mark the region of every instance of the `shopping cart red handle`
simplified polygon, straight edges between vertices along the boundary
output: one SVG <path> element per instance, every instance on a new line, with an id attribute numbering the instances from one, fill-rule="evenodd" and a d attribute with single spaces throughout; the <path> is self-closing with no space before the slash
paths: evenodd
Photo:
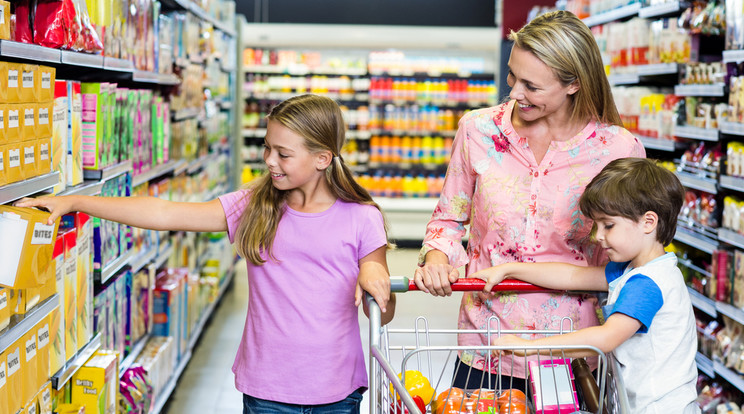
<path id="1" fill-rule="evenodd" d="M 514 291 L 523 292 L 545 292 L 553 290 L 534 285 L 523 281 L 508 279 L 498 284 L 493 287 L 492 292 Z M 487 283 L 479 278 L 461 278 L 451 285 L 452 291 L 482 291 Z M 391 291 L 396 292 L 403 292 L 419 290 L 414 281 L 406 277 L 391 277 Z"/>

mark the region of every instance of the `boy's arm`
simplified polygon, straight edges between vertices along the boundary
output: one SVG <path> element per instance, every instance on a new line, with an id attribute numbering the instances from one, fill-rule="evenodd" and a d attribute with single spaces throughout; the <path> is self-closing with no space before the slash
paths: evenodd
<path id="1" fill-rule="evenodd" d="M 360 271 L 358 276 L 355 294 L 355 305 L 357 306 L 362 302 L 365 315 L 369 316 L 369 312 L 365 301 L 363 301 L 363 295 L 364 291 L 370 293 L 376 301 L 380 307 L 382 312 L 382 325 L 386 324 L 392 320 L 395 310 L 395 295 L 390 292 L 390 278 L 386 260 L 386 256 L 387 246 L 382 246 L 361 259 L 359 262 Z"/>
<path id="2" fill-rule="evenodd" d="M 495 266 L 473 273 L 470 277 L 479 278 L 487 282 L 484 291 L 489 293 L 492 288 L 506 278 L 518 279 L 539 286 L 556 290 L 573 290 L 606 291 L 608 287 L 604 267 L 580 266 L 563 263 L 525 263 L 513 262 Z"/>
<path id="3" fill-rule="evenodd" d="M 536 346 L 550 346 L 554 355 L 556 350 L 568 345 L 584 345 L 593 346 L 605 353 L 612 351 L 635 334 L 642 325 L 640 321 L 621 313 L 613 313 L 603 325 L 585 328 L 570 333 L 531 340 L 524 339 L 513 335 L 506 335 L 492 340 L 492 345 L 512 348 Z M 566 350 L 565 355 L 571 357 L 597 356 L 595 352 L 577 349 L 575 350 Z M 520 355 L 550 354 L 549 350 L 538 350 L 534 349 L 522 350 L 515 349 L 511 352 Z M 562 355 L 565 352 L 561 350 Z"/>
<path id="4" fill-rule="evenodd" d="M 227 231 L 227 223 L 225 214 L 220 201 L 216 199 L 207 202 L 195 203 L 168 201 L 153 197 L 108 197 L 72 195 L 70 196 L 46 196 L 35 198 L 26 198 L 14 204 L 19 207 L 38 207 L 47 209 L 51 213 L 49 221 L 53 222 L 56 218 L 73 211 L 79 211 L 97 217 L 145 229 L 179 231 Z"/>

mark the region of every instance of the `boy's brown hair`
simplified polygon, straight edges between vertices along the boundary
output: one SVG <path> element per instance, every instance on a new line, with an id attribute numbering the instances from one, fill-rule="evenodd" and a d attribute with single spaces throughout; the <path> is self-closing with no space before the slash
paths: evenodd
<path id="1" fill-rule="evenodd" d="M 657 165 L 654 160 L 642 158 L 621 158 L 608 163 L 602 170 L 587 186 L 579 201 L 581 211 L 588 217 L 593 218 L 601 215 L 618 216 L 637 221 L 649 210 L 658 214 L 657 240 L 665 246 L 673 240 L 676 229 L 677 219 L 684 200 L 685 190 L 676 175 L 672 172 Z"/>

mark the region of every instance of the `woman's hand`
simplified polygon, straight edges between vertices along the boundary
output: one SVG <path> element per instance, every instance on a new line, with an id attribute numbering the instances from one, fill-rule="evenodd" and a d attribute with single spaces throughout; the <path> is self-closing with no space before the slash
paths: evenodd
<path id="1" fill-rule="evenodd" d="M 75 211 L 74 206 L 74 196 L 43 196 L 35 198 L 24 198 L 14 203 L 14 206 L 28 208 L 33 207 L 46 209 L 50 214 L 47 224 L 52 225 L 55 221 L 58 218 L 65 214 Z"/>
<path id="2" fill-rule="evenodd" d="M 459 279 L 459 273 L 457 269 L 447 263 L 430 263 L 417 268 L 414 275 L 414 281 L 419 290 L 437 296 L 450 296 L 452 293 L 451 284 L 455 282 Z"/>

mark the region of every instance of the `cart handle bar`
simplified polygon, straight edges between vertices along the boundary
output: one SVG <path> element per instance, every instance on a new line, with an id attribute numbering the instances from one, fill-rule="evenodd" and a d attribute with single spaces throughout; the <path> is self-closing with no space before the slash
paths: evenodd
<path id="1" fill-rule="evenodd" d="M 514 291 L 523 292 L 542 292 L 555 291 L 538 286 L 519 280 L 507 279 L 494 286 L 492 292 Z M 487 283 L 479 278 L 459 278 L 456 282 L 451 284 L 452 291 L 482 291 Z M 402 292 L 415 291 L 419 290 L 414 281 L 404 276 L 394 276 L 390 278 L 391 280 L 391 292 Z"/>

